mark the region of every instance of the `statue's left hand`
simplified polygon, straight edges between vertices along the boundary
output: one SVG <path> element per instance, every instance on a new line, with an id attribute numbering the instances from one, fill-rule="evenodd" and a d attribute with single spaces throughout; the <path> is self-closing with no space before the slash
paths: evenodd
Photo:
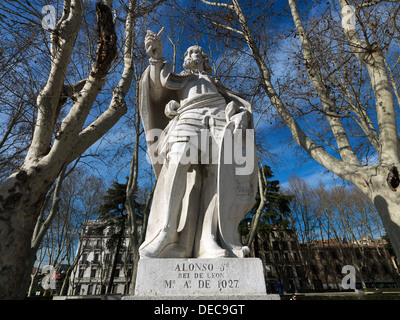
<path id="1" fill-rule="evenodd" d="M 180 106 L 179 102 L 175 101 L 176 100 L 172 100 L 168 102 L 165 108 L 164 112 L 167 117 L 171 119 L 174 118 L 177 113 L 177 111 Z"/>
<path id="2" fill-rule="evenodd" d="M 250 118 L 249 117 L 248 111 L 240 107 L 236 102 L 232 101 L 227 105 L 226 110 L 226 118 L 227 122 L 234 122 L 234 132 L 240 129 L 247 129 Z"/>

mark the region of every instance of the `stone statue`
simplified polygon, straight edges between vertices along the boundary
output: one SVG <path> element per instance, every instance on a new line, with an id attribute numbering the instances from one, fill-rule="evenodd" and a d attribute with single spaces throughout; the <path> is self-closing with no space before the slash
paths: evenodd
<path id="1" fill-rule="evenodd" d="M 141 78 L 139 108 L 146 136 L 150 158 L 157 180 L 145 240 L 139 250 L 140 258 L 202 258 L 245 257 L 249 252 L 249 248 L 241 244 L 238 238 L 237 229 L 242 217 L 254 206 L 257 187 L 257 163 L 255 155 L 253 121 L 250 104 L 238 95 L 229 90 L 211 76 L 211 69 L 208 56 L 200 46 L 193 46 L 187 49 L 183 62 L 184 71 L 179 74 L 173 72 L 171 64 L 164 60 L 161 36 L 163 29 L 158 35 L 148 30 L 145 40 L 146 51 L 150 58 L 148 67 Z M 243 161 L 242 153 L 246 152 L 246 161 Z"/>

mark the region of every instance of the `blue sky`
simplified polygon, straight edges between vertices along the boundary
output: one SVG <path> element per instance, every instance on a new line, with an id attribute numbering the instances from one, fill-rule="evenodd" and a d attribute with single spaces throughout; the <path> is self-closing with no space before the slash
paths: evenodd
<path id="1" fill-rule="evenodd" d="M 276 132 L 268 132 L 267 137 L 270 148 L 270 152 L 276 155 L 275 161 L 271 162 L 266 161 L 265 164 L 270 166 L 274 174 L 274 178 L 280 181 L 282 188 L 286 186 L 287 182 L 291 175 L 295 174 L 303 179 L 312 185 L 316 185 L 321 181 L 328 185 L 333 182 L 333 175 L 329 173 L 320 165 L 312 159 L 305 161 L 305 156 L 299 157 L 299 154 L 306 154 L 301 150 L 296 150 L 292 147 L 288 147 L 287 143 L 290 139 L 290 131 L 285 127 Z M 292 28 L 292 23 L 291 18 L 283 14 L 274 18 L 274 24 L 275 28 L 279 29 Z M 166 36 L 170 35 L 172 31 L 167 29 L 162 38 L 164 45 L 165 56 L 170 60 L 172 55 L 170 53 L 171 45 Z M 182 41 L 183 44 L 178 47 L 178 62 L 182 57 L 182 53 L 190 42 L 191 38 L 187 36 Z M 150 166 L 146 161 L 145 153 L 141 151 L 140 160 L 140 166 L 141 170 L 150 170 Z M 129 166 L 127 166 L 118 173 L 118 179 L 121 183 L 128 174 Z M 325 9 L 325 3 L 314 8 L 309 14 L 318 14 Z M 279 70 L 280 66 L 279 62 L 274 64 L 274 74 L 277 79 L 282 75 Z M 277 10 L 287 6 L 287 1 L 276 2 Z M 262 130 L 270 131 L 267 122 L 270 120 L 266 119 L 265 123 L 260 126 Z M 156 33 L 160 29 L 160 25 L 155 25 L 148 28 Z M 283 51 L 278 53 L 279 60 L 285 61 L 285 53 Z M 177 72 L 181 71 L 182 68 L 179 61 L 177 67 Z M 208 47 L 206 43 L 198 43 L 204 47 Z M 254 118 L 258 119 L 257 113 Z M 270 33 L 273 34 L 273 29 Z"/>
<path id="2" fill-rule="evenodd" d="M 281 138 L 290 136 L 289 129 L 284 128 L 273 134 L 268 133 L 268 143 L 270 146 L 270 152 L 276 155 L 276 162 L 266 162 L 265 164 L 270 165 L 274 174 L 276 179 L 280 181 L 282 186 L 285 186 L 291 175 L 295 174 L 312 184 L 318 184 L 320 180 L 326 183 L 331 183 L 332 174 L 325 174 L 326 170 L 313 160 L 304 161 L 304 157 L 299 157 L 295 150 L 287 146 L 287 140 Z M 129 172 L 129 167 L 130 155 L 128 154 L 111 166 L 107 168 L 100 164 L 96 164 L 98 170 L 104 177 L 109 185 L 112 180 L 116 179 L 120 182 L 124 182 Z M 292 28 L 292 23 L 291 18 L 285 14 L 274 17 L 274 28 L 279 29 Z M 115 138 L 121 138 L 120 129 L 124 127 L 122 123 L 125 119 L 121 119 L 119 123 L 106 135 L 106 139 L 111 141 Z M 141 150 L 140 159 L 140 167 L 143 177 L 147 176 L 146 171 L 151 170 L 149 165 L 146 161 L 145 153 Z M 188 43 L 192 40 L 190 36 L 186 34 L 181 46 L 179 48 L 178 56 L 181 58 L 183 50 L 185 50 Z M 171 49 L 171 43 L 166 39 L 166 34 L 171 34 L 172 30 L 166 30 L 163 39 L 166 50 L 166 55 L 168 58 L 168 48 Z M 317 4 L 310 14 L 318 14 L 322 12 L 326 6 L 324 2 L 323 4 Z M 287 1 L 277 1 L 273 4 L 278 11 L 288 6 Z M 102 149 L 107 147 L 104 142 L 97 142 L 90 150 Z M 274 74 L 277 78 L 281 76 L 279 69 L 279 63 L 274 65 Z M 129 138 L 133 144 L 133 137 L 126 137 L 117 143 L 125 143 L 129 144 Z M 156 32 L 160 29 L 160 25 L 155 25 L 148 28 Z M 284 53 L 280 51 L 280 60 L 285 60 Z M 180 62 L 178 64 L 177 71 L 181 70 Z M 274 29 L 270 31 L 273 37 Z M 144 137 L 140 140 L 144 143 Z M 57 1 L 53 1 L 55 6 Z M 187 1 L 181 2 L 187 4 Z M 41 0 L 36 3 L 40 4 Z M 143 147 L 146 144 L 142 143 Z M 303 151 L 297 151 L 303 153 Z"/>

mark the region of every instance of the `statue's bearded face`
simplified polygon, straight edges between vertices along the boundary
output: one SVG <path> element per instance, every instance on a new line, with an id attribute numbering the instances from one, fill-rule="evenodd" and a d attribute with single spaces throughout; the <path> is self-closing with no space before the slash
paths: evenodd
<path id="1" fill-rule="evenodd" d="M 198 70 L 203 71 L 204 69 L 204 53 L 201 47 L 197 46 L 193 46 L 188 48 L 184 56 L 184 60 L 183 67 L 187 70 Z"/>

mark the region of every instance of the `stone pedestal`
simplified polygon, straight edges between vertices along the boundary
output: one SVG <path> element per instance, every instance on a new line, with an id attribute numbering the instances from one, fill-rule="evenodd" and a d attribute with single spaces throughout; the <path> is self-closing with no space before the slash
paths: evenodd
<path id="1" fill-rule="evenodd" d="M 246 258 L 242 259 L 236 258 L 214 259 L 175 259 L 142 259 L 139 261 L 135 292 L 135 296 L 124 297 L 125 300 L 171 300 L 175 299 L 186 300 L 207 300 L 211 299 L 222 300 L 279 300 L 279 295 L 271 294 L 266 294 L 266 290 L 261 259 L 255 258 Z"/>

